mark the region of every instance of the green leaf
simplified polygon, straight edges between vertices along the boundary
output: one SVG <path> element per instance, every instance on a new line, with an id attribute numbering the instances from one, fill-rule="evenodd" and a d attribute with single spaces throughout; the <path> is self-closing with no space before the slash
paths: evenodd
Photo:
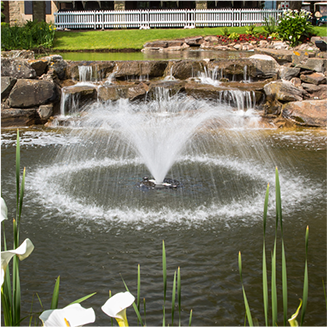
<path id="1" fill-rule="evenodd" d="M 16 150 L 16 216 L 18 212 L 19 201 L 20 183 L 20 142 L 19 135 L 19 131 L 17 128 Z M 17 219 L 17 216 L 16 217 Z"/>
<path id="2" fill-rule="evenodd" d="M 302 304 L 302 299 L 300 299 L 300 304 L 297 309 L 296 311 L 288 321 L 290 325 L 290 326 L 295 327 L 299 326 L 298 325 L 298 323 L 296 319 L 297 317 Z"/>
<path id="3" fill-rule="evenodd" d="M 175 303 L 176 286 L 176 272 L 175 270 L 173 282 L 172 297 L 172 314 L 171 312 L 172 320 L 172 324 L 171 324 L 173 327 L 174 319 Z"/>
<path id="4" fill-rule="evenodd" d="M 69 305 L 75 304 L 76 303 L 80 303 L 95 295 L 97 292 L 93 292 L 95 293 L 92 293 L 81 298 L 76 300 L 75 301 L 70 303 Z"/>
<path id="5" fill-rule="evenodd" d="M 135 303 L 134 301 L 133 303 L 133 307 L 139 321 L 140 321 L 141 325 L 143 325 L 142 319 L 139 311 L 136 304 Z M 121 276 L 123 283 L 127 291 L 129 292 L 129 290 L 126 283 L 125 282 L 122 276 Z"/>
<path id="6" fill-rule="evenodd" d="M 19 205 L 18 212 L 18 229 L 20 225 L 20 221 L 22 212 L 23 201 L 25 188 L 25 176 L 26 170 L 24 167 L 22 181 L 20 191 Z"/>
<path id="7" fill-rule="evenodd" d="M 308 243 L 309 231 L 309 227 L 308 225 L 306 229 L 305 242 L 305 269 L 304 276 L 303 295 L 303 304 L 301 312 L 301 324 L 303 327 L 304 318 L 306 310 L 307 303 L 308 297 L 308 266 L 307 262 L 308 252 Z"/>
<path id="8" fill-rule="evenodd" d="M 249 305 L 247 299 L 245 291 L 243 284 L 242 275 L 242 265 L 241 256 L 241 252 L 239 252 L 238 261 L 239 266 L 239 270 L 242 287 L 243 296 L 244 300 L 245 309 L 247 318 L 250 326 L 254 326 L 253 325 L 252 317 Z"/>
<path id="9" fill-rule="evenodd" d="M 143 305 L 144 309 L 144 327 L 146 324 L 146 303 L 145 298 L 143 298 L 143 302 L 144 306 Z"/>
<path id="10" fill-rule="evenodd" d="M 190 313 L 189 322 L 189 326 L 191 326 L 192 320 L 192 314 L 193 310 L 191 310 Z"/>
<path id="11" fill-rule="evenodd" d="M 178 300 L 179 316 L 179 326 L 181 326 L 181 280 L 180 267 L 178 267 L 177 280 L 177 288 Z"/>
<path id="12" fill-rule="evenodd" d="M 166 261 L 166 257 L 165 244 L 163 240 L 162 243 L 162 261 L 163 277 L 164 295 L 164 306 L 165 304 L 166 298 L 167 282 L 167 278 Z"/>
<path id="13" fill-rule="evenodd" d="M 269 304 L 268 299 L 268 282 L 267 275 L 266 254 L 265 240 L 266 230 L 266 223 L 268 206 L 269 194 L 269 185 L 268 183 L 267 187 L 264 205 L 263 226 L 264 233 L 263 236 L 263 251 L 262 268 L 263 288 L 263 295 L 264 309 L 265 321 L 265 325 L 268 326 L 268 308 Z"/>
<path id="14" fill-rule="evenodd" d="M 60 277 L 59 275 L 56 281 L 55 286 L 56 287 L 54 287 L 52 299 L 50 309 L 57 309 L 58 307 L 59 290 L 60 284 Z"/>
<path id="15" fill-rule="evenodd" d="M 141 280 L 140 275 L 140 264 L 138 264 L 138 271 L 137 286 L 137 306 L 139 310 L 140 306 L 140 291 L 141 285 L 140 278 Z"/>

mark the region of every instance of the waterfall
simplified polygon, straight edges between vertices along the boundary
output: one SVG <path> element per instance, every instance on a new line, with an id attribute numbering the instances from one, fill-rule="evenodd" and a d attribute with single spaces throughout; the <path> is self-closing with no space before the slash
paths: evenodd
<path id="1" fill-rule="evenodd" d="M 231 106 L 236 106 L 238 110 L 241 110 L 254 109 L 256 104 L 255 97 L 255 92 L 253 91 L 230 90 L 229 90 L 219 91 L 219 99 L 221 103 L 224 103 Z"/>
<path id="2" fill-rule="evenodd" d="M 60 108 L 60 112 L 61 116 L 65 116 L 69 111 L 70 115 L 72 113 L 78 112 L 79 108 L 79 101 L 80 95 L 79 93 L 73 94 L 72 94 L 68 92 L 67 91 L 68 88 L 63 87 L 65 88 L 62 88 L 61 97 Z"/>
<path id="3" fill-rule="evenodd" d="M 92 81 L 92 75 L 93 73 L 92 66 L 78 66 L 79 76 L 79 81 L 82 82 Z"/>

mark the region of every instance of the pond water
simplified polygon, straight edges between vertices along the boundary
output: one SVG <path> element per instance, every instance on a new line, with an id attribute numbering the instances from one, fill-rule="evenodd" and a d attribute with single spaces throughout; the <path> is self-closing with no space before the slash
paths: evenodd
<path id="1" fill-rule="evenodd" d="M 207 58 L 212 59 L 233 59 L 246 58 L 254 54 L 250 51 L 246 52 L 238 51 L 220 51 L 198 50 L 190 50 L 188 51 L 176 51 L 163 53 L 156 51 L 146 52 L 148 53 L 140 52 L 131 52 L 127 53 L 119 52 L 66 52 L 60 53 L 64 60 L 81 61 L 108 61 L 131 60 L 167 60 L 190 59 L 203 59 Z"/>
<path id="2" fill-rule="evenodd" d="M 170 323 L 170 301 L 174 270 L 181 266 L 182 288 L 182 324 L 188 324 L 189 311 L 193 309 L 193 325 L 243 325 L 245 314 L 237 262 L 238 252 L 242 252 L 244 285 L 253 315 L 263 325 L 261 261 L 262 253 L 262 217 L 264 197 L 268 182 L 271 186 L 267 231 L 267 257 L 272 249 L 275 224 L 274 199 L 274 182 L 275 166 L 279 167 L 281 185 L 289 293 L 289 317 L 295 312 L 302 294 L 305 249 L 304 244 L 306 226 L 310 225 L 309 248 L 309 298 L 304 325 L 326 325 L 325 304 L 322 279 L 326 280 L 326 132 L 312 129 L 277 130 L 261 128 L 258 122 L 260 118 L 254 110 L 238 110 L 225 104 L 174 97 L 163 100 L 133 103 L 126 101 L 91 105 L 75 117 L 66 117 L 69 127 L 21 129 L 21 166 L 26 168 L 26 191 L 21 228 L 21 240 L 28 236 L 36 247 L 31 256 L 21 263 L 21 280 L 24 313 L 29 313 L 35 292 L 39 294 L 45 308 L 49 308 L 55 280 L 60 274 L 61 281 L 59 306 L 63 307 L 76 299 L 93 292 L 98 293 L 82 305 L 95 308 L 97 318 L 94 325 L 101 326 L 111 325 L 110 319 L 99 309 L 107 301 L 109 289 L 113 294 L 124 291 L 123 278 L 132 293 L 136 296 L 137 265 L 141 264 L 141 297 L 146 299 L 146 325 L 162 325 L 163 290 L 161 256 L 163 239 L 166 245 L 168 274 L 167 323 Z M 155 157 L 157 147 L 168 147 L 162 158 L 169 155 L 169 151 L 182 137 L 180 131 L 190 134 L 175 154 L 166 176 L 181 181 L 182 187 L 175 189 L 141 189 L 139 184 L 144 176 L 153 177 L 143 150 L 152 149 Z M 14 216 L 15 198 L 15 130 L 2 130 L 2 194 L 9 208 L 9 216 Z M 189 129 L 195 111 L 202 111 L 209 116 Z M 137 325 L 133 308 L 128 308 L 129 324 Z M 10 233 L 10 223 L 6 222 L 7 238 Z M 279 259 L 277 282 L 281 282 Z M 34 297 L 34 312 L 40 309 Z M 146 142 L 153 139 L 158 140 L 155 144 Z M 179 321 L 175 313 L 175 324 Z"/>

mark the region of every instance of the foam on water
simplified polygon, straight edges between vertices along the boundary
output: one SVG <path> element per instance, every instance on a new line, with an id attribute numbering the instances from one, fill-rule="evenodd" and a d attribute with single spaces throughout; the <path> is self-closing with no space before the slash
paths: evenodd
<path id="1" fill-rule="evenodd" d="M 234 172 L 238 176 L 242 175 L 262 183 L 262 188 L 256 196 L 244 194 L 242 200 L 233 200 L 228 203 L 218 203 L 209 197 L 205 204 L 200 204 L 194 208 L 189 208 L 182 205 L 177 208 L 173 208 L 168 205 L 163 207 L 136 207 L 132 204 L 123 206 L 119 205 L 100 206 L 95 203 L 86 203 L 85 199 L 76 197 L 66 192 L 60 183 L 63 178 L 69 178 L 70 174 L 78 174 L 86 170 L 102 167 L 120 169 L 124 166 L 142 164 L 138 158 L 133 159 L 117 160 L 107 158 L 103 160 L 90 160 L 86 162 L 77 162 L 73 165 L 57 164 L 47 167 L 38 168 L 33 172 L 29 172 L 29 178 L 32 182 L 27 184 L 27 190 L 37 193 L 36 200 L 52 212 L 58 211 L 61 216 L 65 216 L 79 220 L 94 220 L 101 224 L 114 223 L 133 224 L 138 223 L 140 227 L 152 224 L 163 226 L 174 223 L 192 226 L 200 224 L 206 221 L 222 221 L 231 224 L 242 221 L 249 224 L 262 219 L 262 212 L 257 208 L 262 208 L 264 192 L 267 182 L 271 183 L 271 192 L 273 192 L 274 178 L 274 172 L 261 164 L 252 162 L 245 162 L 237 158 L 221 157 L 212 157 L 205 156 L 185 156 L 178 159 L 179 164 L 193 164 L 222 167 Z M 280 179 L 282 187 L 286 192 L 282 192 L 283 196 L 284 213 L 291 211 L 298 206 L 321 194 L 322 185 L 313 185 L 303 177 L 295 178 L 290 172 L 284 172 Z M 270 204 L 271 213 L 273 217 L 273 204 Z M 273 203 L 273 197 L 269 200 Z"/>

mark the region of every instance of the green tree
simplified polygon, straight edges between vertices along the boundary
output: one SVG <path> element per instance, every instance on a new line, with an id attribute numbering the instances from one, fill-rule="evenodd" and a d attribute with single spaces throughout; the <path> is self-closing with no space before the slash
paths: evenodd
<path id="1" fill-rule="evenodd" d="M 3 12 L 5 9 L 5 4 L 4 6 L 3 1 L 0 1 L 0 22 L 4 22 L 5 20 L 5 14 Z"/>

